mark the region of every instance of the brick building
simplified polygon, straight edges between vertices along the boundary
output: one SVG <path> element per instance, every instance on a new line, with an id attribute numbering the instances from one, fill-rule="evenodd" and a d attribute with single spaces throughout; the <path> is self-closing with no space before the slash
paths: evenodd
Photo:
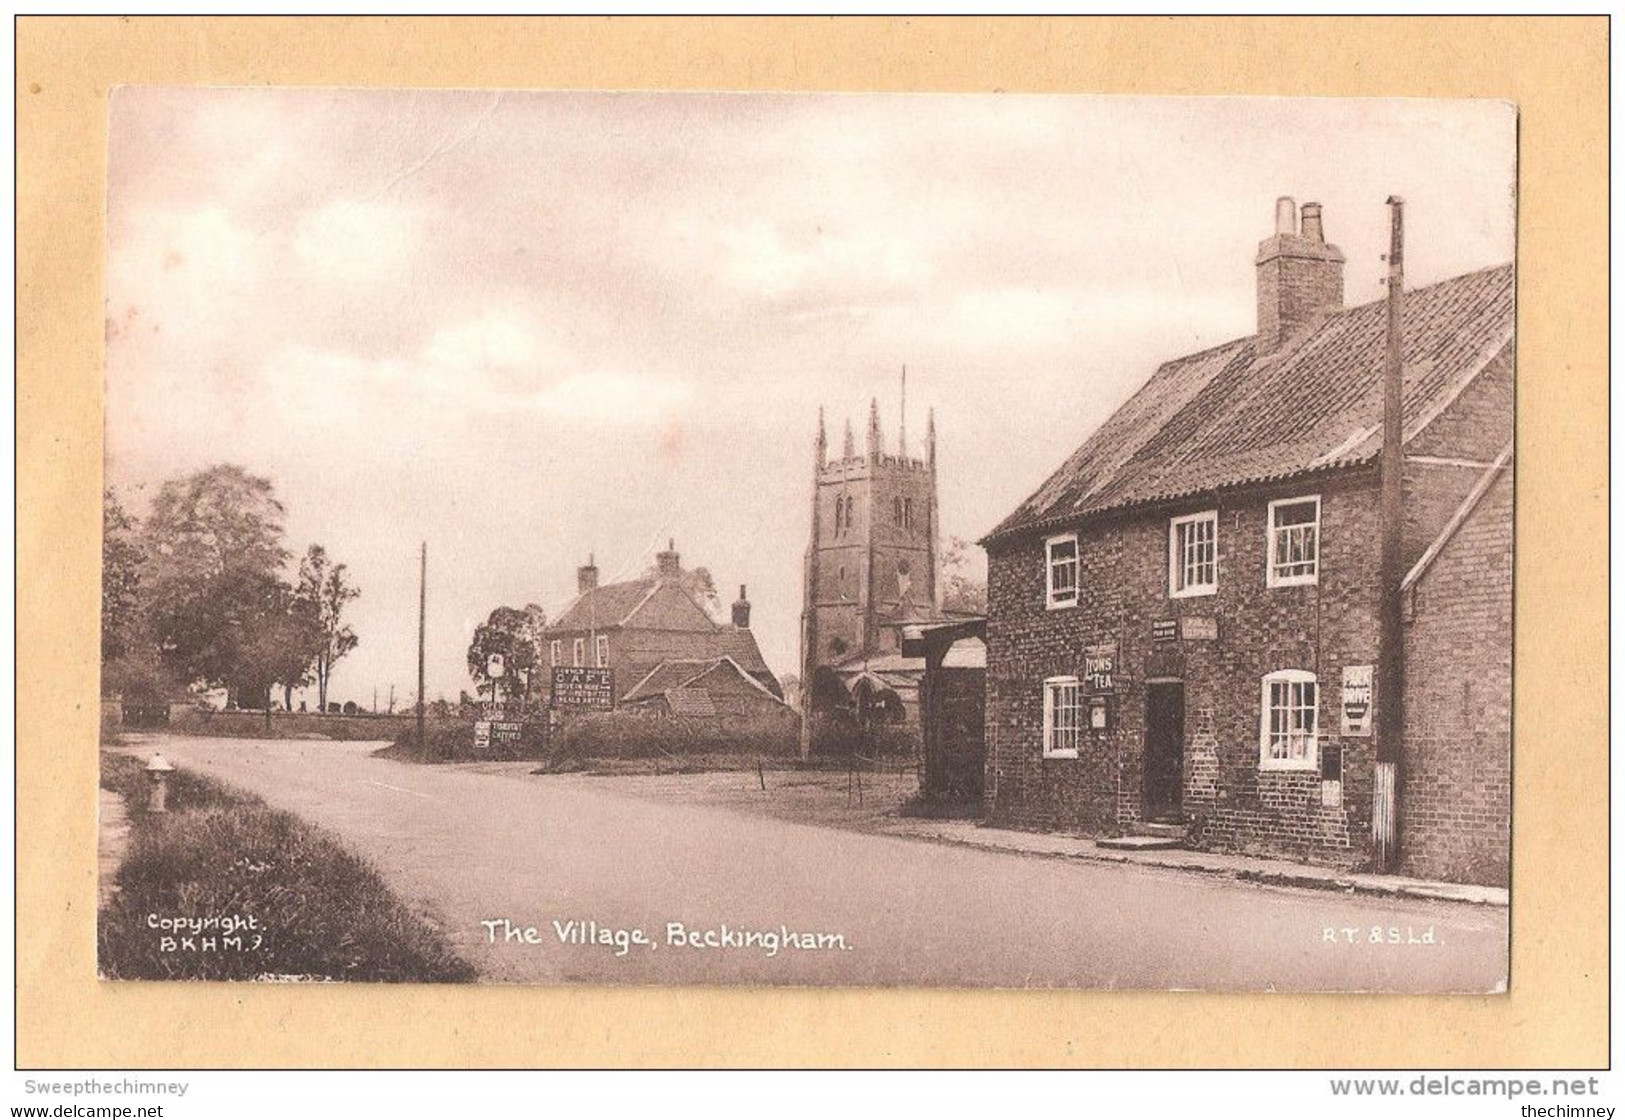
<path id="1" fill-rule="evenodd" d="M 683 585 L 680 556 L 673 542 L 657 556 L 655 575 L 600 586 L 598 569 L 592 561 L 578 569 L 578 598 L 544 631 L 539 651 L 544 687 L 550 687 L 552 666 L 606 667 L 613 670 L 618 699 L 663 663 L 674 661 L 712 661 L 726 656 L 775 698 L 783 699 L 779 681 L 765 662 L 750 627 L 751 604 L 742 585 L 727 624 L 714 619 Z"/>
<path id="2" fill-rule="evenodd" d="M 1258 333 L 1167 363 L 984 542 L 989 558 L 986 812 L 995 823 L 1111 835 L 1153 835 L 1198 846 L 1277 855 L 1350 867 L 1372 862 L 1374 676 L 1379 634 L 1379 469 L 1386 326 L 1384 303 L 1343 307 L 1342 254 L 1324 238 L 1320 206 L 1284 200 L 1256 259 Z M 1504 883 L 1509 729 L 1513 271 L 1503 265 L 1407 292 L 1404 319 L 1404 565 L 1411 570 L 1405 753 L 1400 764 L 1401 857 L 1409 871 Z"/>

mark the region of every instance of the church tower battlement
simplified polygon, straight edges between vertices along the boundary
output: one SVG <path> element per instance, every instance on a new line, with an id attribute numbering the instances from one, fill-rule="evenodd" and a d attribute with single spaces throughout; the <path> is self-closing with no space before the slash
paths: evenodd
<path id="1" fill-rule="evenodd" d="M 822 408 L 815 439 L 810 538 L 806 554 L 802 644 L 803 695 L 809 695 L 815 670 L 899 653 L 900 622 L 940 617 L 935 414 L 929 416 L 923 458 L 910 456 L 905 422 L 899 426 L 896 454 L 888 454 L 881 430 L 878 402 L 872 398 L 863 450 L 859 451 L 848 420 L 840 456 L 831 457 Z"/>

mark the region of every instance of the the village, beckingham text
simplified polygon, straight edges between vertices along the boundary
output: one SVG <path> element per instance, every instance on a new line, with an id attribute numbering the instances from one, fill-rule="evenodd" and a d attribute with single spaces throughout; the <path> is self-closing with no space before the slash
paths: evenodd
<path id="1" fill-rule="evenodd" d="M 727 924 L 704 928 L 691 928 L 680 921 L 666 921 L 663 939 L 657 940 L 641 927 L 619 927 L 603 925 L 594 920 L 554 920 L 550 922 L 551 938 L 535 925 L 525 925 L 506 918 L 482 920 L 488 943 L 536 945 L 556 943 L 574 946 L 599 946 L 611 949 L 616 956 L 627 956 L 634 948 L 657 949 L 662 943 L 673 947 L 708 950 L 754 950 L 768 957 L 776 957 L 783 951 L 847 951 L 852 948 L 843 933 L 796 931 L 784 925 L 767 929 L 745 929 Z"/>

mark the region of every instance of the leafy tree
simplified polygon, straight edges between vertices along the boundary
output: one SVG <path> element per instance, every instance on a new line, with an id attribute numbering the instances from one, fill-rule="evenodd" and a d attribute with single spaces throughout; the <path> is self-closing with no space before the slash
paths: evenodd
<path id="1" fill-rule="evenodd" d="M 102 555 L 102 656 L 104 663 L 115 661 L 130 653 L 138 624 L 138 593 L 141 582 L 142 551 L 136 539 L 136 521 L 126 512 L 113 489 L 104 490 Z"/>
<path id="2" fill-rule="evenodd" d="M 166 666 L 179 679 L 227 687 L 235 700 L 265 694 L 265 664 L 252 649 L 287 607 L 281 573 L 289 557 L 283 545 L 283 509 L 268 480 L 233 465 L 223 464 L 163 483 L 140 535 L 146 562 L 142 575 L 147 626 Z"/>
<path id="3" fill-rule="evenodd" d="M 295 601 L 313 626 L 312 657 L 310 663 L 318 689 L 318 700 L 322 710 L 326 711 L 328 686 L 333 666 L 358 645 L 358 638 L 343 618 L 345 605 L 361 594 L 349 581 L 347 565 L 333 563 L 323 546 L 312 544 L 300 563 Z"/>
<path id="4" fill-rule="evenodd" d="M 540 608 L 532 605 L 523 610 L 502 606 L 495 608 L 486 621 L 476 629 L 467 654 L 467 665 L 471 677 L 497 701 L 505 694 L 510 698 L 528 698 L 536 665 L 539 635 L 546 622 Z M 499 677 L 493 677 L 490 672 L 493 655 L 502 658 L 504 673 Z"/>
<path id="5" fill-rule="evenodd" d="M 976 563 L 967 541 L 956 536 L 951 538 L 942 560 L 941 573 L 944 610 L 960 613 L 983 614 L 987 609 L 987 586 L 984 567 Z"/>
<path id="6" fill-rule="evenodd" d="M 676 578 L 678 583 L 709 613 L 714 616 L 720 616 L 722 611 L 721 600 L 712 576 L 708 569 L 702 566 L 692 569 L 680 569 Z M 644 573 L 644 578 L 655 578 L 659 573 L 658 563 L 649 567 Z"/>

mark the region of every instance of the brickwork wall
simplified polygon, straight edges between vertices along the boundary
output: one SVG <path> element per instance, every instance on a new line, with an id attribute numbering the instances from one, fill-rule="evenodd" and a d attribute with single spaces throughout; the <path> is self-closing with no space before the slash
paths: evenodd
<path id="1" fill-rule="evenodd" d="M 1512 629 L 1512 478 L 1507 470 L 1433 562 L 1418 585 L 1406 633 L 1406 754 L 1402 777 L 1401 855 L 1403 872 L 1416 876 L 1505 886 L 1508 882 L 1510 856 Z"/>
<path id="2" fill-rule="evenodd" d="M 1377 546 L 1375 479 L 1367 473 L 1224 497 L 1080 528 L 1082 602 L 1077 607 L 1050 611 L 1045 607 L 1043 538 L 1028 538 L 990 554 L 987 810 L 991 819 L 1014 826 L 1100 833 L 1129 831 L 1141 820 L 1147 677 L 1182 679 L 1185 689 L 1184 809 L 1199 845 L 1356 866 L 1368 860 L 1372 739 L 1339 737 L 1339 693 L 1343 665 L 1375 663 L 1377 633 L 1375 589 Z M 1310 670 L 1318 675 L 1320 746 L 1344 751 L 1342 805 L 1322 806 L 1319 772 L 1264 771 L 1259 766 L 1261 679 L 1268 672 L 1288 668 Z M 1085 732 L 1078 760 L 1042 758 L 1044 678 L 1081 672 L 1084 647 L 1110 641 L 1119 645 L 1119 675 L 1110 730 Z M 1321 571 L 1318 585 L 1270 588 L 1265 578 L 1267 506 L 1270 499 L 1321 495 Z M 1214 508 L 1218 510 L 1219 591 L 1211 596 L 1171 599 L 1168 588 L 1168 518 Z M 1196 615 L 1218 621 L 1217 640 L 1153 641 L 1152 622 Z"/>

